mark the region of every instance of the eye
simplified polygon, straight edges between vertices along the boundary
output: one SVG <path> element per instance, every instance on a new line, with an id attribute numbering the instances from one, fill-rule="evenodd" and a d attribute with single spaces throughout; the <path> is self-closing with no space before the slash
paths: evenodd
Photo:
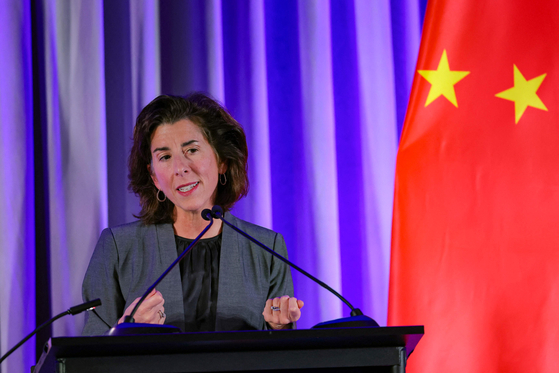
<path id="1" fill-rule="evenodd" d="M 184 152 L 185 155 L 190 154 L 194 154 L 200 150 L 196 148 L 188 148 L 190 149 L 186 149 Z"/>
<path id="2" fill-rule="evenodd" d="M 163 155 L 158 158 L 160 162 L 161 161 L 164 161 L 170 159 L 170 155 Z"/>

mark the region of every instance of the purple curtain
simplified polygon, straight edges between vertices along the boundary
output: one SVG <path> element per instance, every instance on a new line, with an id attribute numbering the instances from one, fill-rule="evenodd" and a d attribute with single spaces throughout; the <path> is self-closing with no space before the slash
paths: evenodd
<path id="1" fill-rule="evenodd" d="M 81 281 L 101 229 L 134 220 L 133 215 L 139 211 L 137 198 L 127 190 L 127 161 L 135 118 L 143 106 L 161 93 L 184 95 L 192 90 L 208 92 L 226 105 L 247 131 L 251 192 L 232 211 L 239 217 L 283 233 L 291 259 L 338 290 L 355 305 L 382 325 L 386 323 L 389 258 L 395 157 L 417 57 L 425 0 L 206 0 L 105 0 L 3 0 L 0 9 L 0 176 L 0 280 L 0 347 L 2 355 L 41 322 L 81 302 Z M 346 316 L 350 311 L 336 298 L 302 276 L 294 272 L 296 296 L 306 301 L 299 327 L 305 328 L 325 320 Z M 2 372 L 25 371 L 35 363 L 48 337 L 80 334 L 84 318 L 67 316 L 31 340 L 0 366 Z"/>

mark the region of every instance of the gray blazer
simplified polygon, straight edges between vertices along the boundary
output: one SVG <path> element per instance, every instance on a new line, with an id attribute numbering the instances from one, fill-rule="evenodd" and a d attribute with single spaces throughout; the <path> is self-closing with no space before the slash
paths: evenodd
<path id="1" fill-rule="evenodd" d="M 144 293 L 178 256 L 172 224 L 145 225 L 139 221 L 103 230 L 93 254 L 84 279 L 82 291 L 84 301 L 100 298 L 103 304 L 96 308 L 98 315 L 110 325 L 116 324 L 126 308 L 138 297 Z M 216 331 L 265 329 L 266 325 L 262 313 L 267 299 L 286 295 L 293 296 L 293 285 L 289 267 L 223 223 L 216 314 Z M 166 324 L 184 328 L 184 310 L 179 266 L 176 266 L 157 287 L 165 299 Z M 286 247 L 282 235 L 259 226 L 246 222 L 226 213 L 225 218 L 235 226 L 245 231 L 283 256 L 287 257 Z M 102 335 L 110 329 L 94 313 L 86 313 L 86 322 L 81 335 Z"/>

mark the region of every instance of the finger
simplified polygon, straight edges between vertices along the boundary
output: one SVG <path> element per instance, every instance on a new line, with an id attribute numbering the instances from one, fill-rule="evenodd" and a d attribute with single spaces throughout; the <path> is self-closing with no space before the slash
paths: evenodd
<path id="1" fill-rule="evenodd" d="M 272 322 L 276 324 L 279 324 L 280 322 L 281 310 L 281 299 L 278 297 L 277 297 L 272 300 L 272 306 L 280 310 L 278 311 L 277 309 L 276 311 L 272 310 Z"/>
<path id="2" fill-rule="evenodd" d="M 161 318 L 159 313 L 161 310 L 162 306 L 150 308 L 140 306 L 140 308 L 136 314 L 137 316 L 136 315 L 137 322 L 150 323 L 158 323 L 160 318 Z"/>
<path id="3" fill-rule="evenodd" d="M 295 322 L 300 318 L 301 314 L 301 312 L 298 306 L 298 303 L 296 298 L 290 298 L 289 301 L 289 309 L 288 309 L 290 322 Z"/>
<path id="4" fill-rule="evenodd" d="M 159 323 L 161 318 L 159 311 L 163 309 L 164 299 L 161 293 L 157 291 L 153 291 L 150 296 L 145 299 L 138 309 L 135 316 L 137 322 L 146 323 Z"/>
<path id="5" fill-rule="evenodd" d="M 272 305 L 272 299 L 268 299 L 265 304 L 265 306 L 262 314 L 263 314 L 265 321 L 267 322 L 271 321 L 272 311 L 271 309 Z"/>
<path id="6" fill-rule="evenodd" d="M 263 314 L 264 314 L 265 320 L 273 329 L 281 329 L 280 319 L 281 305 L 281 300 L 278 296 L 277 298 L 269 299 L 267 300 Z M 277 308 L 277 310 L 273 310 L 272 308 Z"/>
<path id="7" fill-rule="evenodd" d="M 154 294 L 149 297 L 146 298 L 142 304 L 145 310 L 146 309 L 153 309 L 155 308 L 156 310 L 160 309 L 163 305 L 165 301 L 161 293 L 157 291 Z"/>
<path id="8" fill-rule="evenodd" d="M 147 296 L 144 301 L 145 302 L 158 302 L 163 301 L 164 303 L 164 298 L 161 292 L 155 290 Z"/>
<path id="9" fill-rule="evenodd" d="M 298 298 L 297 303 L 299 309 L 303 308 L 304 304 L 305 303 L 301 300 L 299 299 Z"/>
<path id="10" fill-rule="evenodd" d="M 155 323 L 161 323 L 166 317 L 165 310 L 162 304 L 158 307 L 156 307 L 152 309 L 152 319 L 154 322 Z"/>
<path id="11" fill-rule="evenodd" d="M 271 323 L 273 323 L 273 329 L 277 329 L 281 327 L 282 303 L 282 298 L 278 297 L 277 297 L 272 300 L 272 307 L 270 308 L 271 314 Z"/>
<path id="12" fill-rule="evenodd" d="M 157 312 L 159 319 L 157 321 L 158 324 L 164 324 L 167 316 L 165 312 L 165 310 L 163 306 L 162 309 Z"/>
<path id="13" fill-rule="evenodd" d="M 281 307 L 280 314 L 280 321 L 279 323 L 283 325 L 288 324 L 291 322 L 289 316 L 289 303 L 290 297 L 287 295 L 285 295 L 280 298 L 280 309 Z"/>
<path id="14" fill-rule="evenodd" d="M 147 315 L 146 313 L 147 322 L 157 324 L 163 324 L 166 318 L 165 310 L 164 307 L 161 307 L 157 309 L 152 309 Z"/>

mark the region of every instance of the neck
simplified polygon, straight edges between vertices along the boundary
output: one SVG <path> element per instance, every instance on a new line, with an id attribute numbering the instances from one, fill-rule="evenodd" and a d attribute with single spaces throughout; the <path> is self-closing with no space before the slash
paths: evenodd
<path id="1" fill-rule="evenodd" d="M 181 237 L 192 239 L 196 238 L 209 223 L 209 221 L 207 221 L 202 218 L 200 213 L 194 214 L 185 214 L 177 213 L 175 222 L 173 223 L 174 233 Z M 209 238 L 214 237 L 220 234 L 222 229 L 222 221 L 219 219 L 214 219 L 212 227 L 201 237 L 204 238 Z"/>

